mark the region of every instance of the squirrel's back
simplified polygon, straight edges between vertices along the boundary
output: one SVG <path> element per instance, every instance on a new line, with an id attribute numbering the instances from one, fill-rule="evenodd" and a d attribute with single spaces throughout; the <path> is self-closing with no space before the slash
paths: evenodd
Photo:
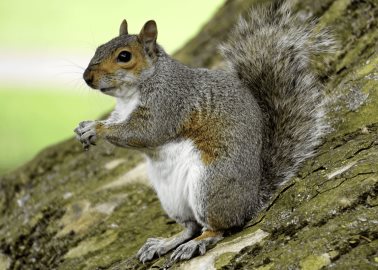
<path id="1" fill-rule="evenodd" d="M 274 188 L 288 180 L 295 173 L 302 162 L 313 154 L 315 149 L 325 131 L 325 126 L 323 114 L 323 92 L 322 86 L 310 66 L 310 60 L 313 55 L 330 49 L 333 43 L 326 34 L 313 32 L 313 24 L 301 21 L 298 17 L 290 13 L 290 3 L 282 1 L 277 1 L 268 7 L 262 7 L 251 10 L 247 19 L 241 19 L 231 35 L 228 42 L 221 46 L 221 51 L 230 69 L 254 95 L 263 113 L 264 124 L 262 157 L 263 165 L 263 176 L 261 189 L 262 202 L 266 201 Z"/>

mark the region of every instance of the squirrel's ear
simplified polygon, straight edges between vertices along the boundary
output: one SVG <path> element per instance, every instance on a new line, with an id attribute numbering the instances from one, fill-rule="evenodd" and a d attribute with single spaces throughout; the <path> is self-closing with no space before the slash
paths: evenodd
<path id="1" fill-rule="evenodd" d="M 139 39 L 145 47 L 145 48 L 150 55 L 151 55 L 155 54 L 156 50 L 156 46 L 157 32 L 158 34 L 156 22 L 153 20 L 149 20 L 151 21 L 146 22 L 139 34 Z"/>
<path id="2" fill-rule="evenodd" d="M 124 19 L 121 24 L 119 30 L 119 36 L 126 35 L 128 34 L 128 25 L 126 20 Z"/>

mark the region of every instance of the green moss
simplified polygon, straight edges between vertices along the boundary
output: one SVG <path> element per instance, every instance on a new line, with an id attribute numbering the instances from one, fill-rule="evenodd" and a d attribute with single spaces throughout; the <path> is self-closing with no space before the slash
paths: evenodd
<path id="1" fill-rule="evenodd" d="M 369 58 L 365 63 L 366 64 L 361 66 L 359 70 L 357 70 L 357 72 L 356 76 L 359 78 L 364 78 L 369 77 L 367 78 L 369 79 L 373 79 L 377 73 L 378 59 L 378 55 L 376 55 L 374 56 Z M 373 78 L 369 78 L 370 76 Z"/>
<path id="2" fill-rule="evenodd" d="M 0 253 L 0 269 L 3 270 L 7 270 L 9 268 L 10 264 L 10 259 L 6 256 Z"/>
<path id="3" fill-rule="evenodd" d="M 111 231 L 108 231 L 103 234 L 86 240 L 81 242 L 80 243 L 79 245 L 69 250 L 65 256 L 64 257 L 65 259 L 69 259 L 81 257 L 91 252 L 94 252 L 98 250 L 106 248 L 109 245 L 114 241 L 115 241 L 117 237 L 117 233 L 115 233 Z"/>
<path id="4" fill-rule="evenodd" d="M 219 269 L 226 265 L 230 263 L 231 259 L 235 257 L 236 254 L 232 252 L 227 252 L 225 253 L 224 253 L 217 258 L 214 263 L 214 267 L 217 269 Z"/>
<path id="5" fill-rule="evenodd" d="M 361 129 L 366 126 L 376 122 L 377 111 L 378 103 L 378 94 L 376 90 L 378 87 L 378 81 L 369 80 L 365 82 L 360 91 L 361 91 L 367 94 L 369 98 L 358 110 L 350 112 L 345 114 L 342 120 L 338 124 L 337 130 L 341 130 L 335 134 L 348 133 L 353 131 L 357 129 Z M 349 86 L 353 88 L 353 85 Z"/>
<path id="6" fill-rule="evenodd" d="M 318 256 L 312 255 L 309 256 L 300 261 L 300 265 L 301 269 L 306 270 L 318 270 L 330 264 L 332 262 L 331 261 L 328 254 L 323 254 Z"/>
<path id="7" fill-rule="evenodd" d="M 343 18 L 343 16 L 351 2 L 351 0 L 337 0 L 336 2 L 335 0 L 327 11 L 321 18 L 320 23 L 319 21 L 318 26 L 321 30 L 322 29 L 329 26 L 334 24 L 341 18 Z"/>

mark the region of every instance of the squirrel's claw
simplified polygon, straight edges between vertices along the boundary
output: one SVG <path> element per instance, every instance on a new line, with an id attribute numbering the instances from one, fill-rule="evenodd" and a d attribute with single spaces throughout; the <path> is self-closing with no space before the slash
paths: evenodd
<path id="1" fill-rule="evenodd" d="M 73 130 L 76 134 L 76 139 L 82 143 L 84 150 L 88 150 L 89 149 L 91 145 L 96 145 L 97 136 L 96 131 L 96 122 L 94 121 L 84 121 L 80 123 L 79 123 L 78 127 Z"/>
<path id="2" fill-rule="evenodd" d="M 144 263 L 151 260 L 155 257 L 155 255 L 160 257 L 162 255 L 168 252 L 171 248 L 168 244 L 166 239 L 162 238 L 148 238 L 146 242 L 138 252 L 136 256 L 143 263 Z"/>
<path id="3" fill-rule="evenodd" d="M 206 241 L 194 239 L 190 241 L 179 246 L 172 254 L 170 258 L 171 261 L 174 262 L 182 260 L 187 260 L 198 255 L 202 255 L 206 253 Z"/>

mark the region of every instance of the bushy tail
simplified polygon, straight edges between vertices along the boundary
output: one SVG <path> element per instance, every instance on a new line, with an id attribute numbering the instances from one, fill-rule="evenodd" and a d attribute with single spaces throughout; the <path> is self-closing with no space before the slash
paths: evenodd
<path id="1" fill-rule="evenodd" d="M 333 42 L 323 33 L 316 33 L 313 28 L 314 23 L 301 21 L 298 17 L 290 14 L 290 4 L 283 1 L 274 1 L 273 5 L 258 8 L 251 11 L 247 19 L 241 19 L 231 35 L 228 42 L 221 46 L 221 51 L 229 67 L 252 92 L 261 107 L 264 117 L 263 167 L 262 192 L 261 196 L 267 198 L 275 187 L 282 184 L 295 174 L 300 164 L 312 155 L 326 129 L 323 119 L 323 95 L 322 87 L 310 66 L 310 59 L 315 54 L 332 49 Z"/>

